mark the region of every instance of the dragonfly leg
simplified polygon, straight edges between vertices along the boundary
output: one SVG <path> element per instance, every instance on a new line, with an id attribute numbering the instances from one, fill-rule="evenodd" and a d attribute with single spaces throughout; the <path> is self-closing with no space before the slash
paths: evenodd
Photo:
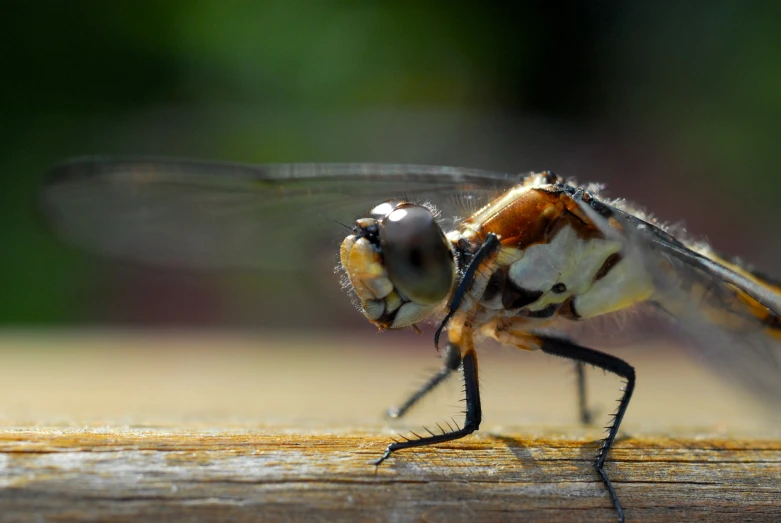
<path id="1" fill-rule="evenodd" d="M 480 402 L 476 353 L 470 343 L 470 348 L 461 356 L 466 404 L 465 420 L 463 427 L 454 429 L 448 425 L 449 431 L 442 429 L 440 435 L 429 431 L 430 436 L 407 439 L 389 444 L 384 453 L 374 464 L 379 465 L 389 457 L 394 451 L 415 447 L 430 445 L 459 439 L 470 434 L 478 429 L 481 421 L 481 406 Z M 450 350 L 458 350 L 457 346 Z"/>
<path id="2" fill-rule="evenodd" d="M 540 350 L 540 338 L 529 331 L 527 324 L 516 319 L 504 319 L 493 324 L 486 325 L 480 330 L 484 335 L 492 338 L 504 344 L 512 345 L 525 350 Z M 592 423 L 592 412 L 588 409 L 586 389 L 585 361 L 574 360 L 574 368 L 577 382 L 578 408 L 581 423 L 588 425 Z"/>
<path id="3" fill-rule="evenodd" d="M 580 421 L 583 425 L 590 425 L 592 421 L 592 412 L 588 409 L 586 388 L 585 365 L 582 361 L 576 361 L 574 365 L 576 374 L 577 384 L 578 406 Z"/>
<path id="4" fill-rule="evenodd" d="M 387 414 L 390 418 L 400 418 L 406 414 L 413 406 L 430 392 L 447 379 L 453 372 L 458 370 L 461 365 L 461 356 L 460 349 L 452 344 L 448 344 L 443 355 L 443 367 L 423 384 L 399 406 L 388 409 Z"/>
<path id="5" fill-rule="evenodd" d="M 588 348 L 576 345 L 567 340 L 558 338 L 541 336 L 539 340 L 541 350 L 546 353 L 570 359 L 583 364 L 589 364 L 613 373 L 627 380 L 618 407 L 611 424 L 607 427 L 608 433 L 601 445 L 594 464 L 596 470 L 607 489 L 618 515 L 619 522 L 624 523 L 624 516 L 622 508 L 614 488 L 604 468 L 604 462 L 613 443 L 631 398 L 635 384 L 635 373 L 634 368 L 624 361 L 616 357 Z"/>

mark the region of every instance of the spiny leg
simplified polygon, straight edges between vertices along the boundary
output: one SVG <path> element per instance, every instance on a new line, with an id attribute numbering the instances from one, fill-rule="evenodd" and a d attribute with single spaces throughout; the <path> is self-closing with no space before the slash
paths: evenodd
<path id="1" fill-rule="evenodd" d="M 624 361 L 616 357 L 591 349 L 576 345 L 567 340 L 553 337 L 539 337 L 541 351 L 546 353 L 570 359 L 583 364 L 590 364 L 615 374 L 626 379 L 626 384 L 612 423 L 607 427 L 608 433 L 599 450 L 594 465 L 608 491 L 618 515 L 619 523 L 624 523 L 624 513 L 613 486 L 603 467 L 607 455 L 614 441 L 632 395 L 635 384 L 635 373 L 634 368 Z"/>
<path id="2" fill-rule="evenodd" d="M 446 380 L 453 372 L 458 370 L 461 364 L 461 354 L 459 349 L 452 344 L 448 344 L 443 355 L 443 367 L 428 380 L 405 401 L 399 406 L 388 409 L 387 413 L 390 418 L 399 418 L 403 416 L 419 401 L 440 384 Z"/>
<path id="3" fill-rule="evenodd" d="M 389 444 L 384 453 L 374 464 L 379 465 L 389 457 L 395 451 L 408 448 L 430 445 L 459 439 L 470 434 L 478 429 L 481 421 L 481 408 L 479 392 L 476 354 L 474 349 L 468 349 L 462 357 L 462 365 L 465 388 L 466 408 L 464 425 L 456 430 L 444 431 L 440 434 L 436 434 L 429 432 L 430 436 L 396 442 Z M 454 346 L 447 349 L 449 350 L 459 351 L 458 347 Z"/>
<path id="4" fill-rule="evenodd" d="M 488 324 L 481 330 L 484 335 L 493 338 L 503 344 L 512 345 L 525 350 L 537 350 L 541 342 L 539 336 L 532 333 L 522 318 L 504 318 L 492 324 Z M 578 408 L 580 422 L 585 425 L 590 425 L 593 420 L 593 413 L 588 407 L 586 387 L 585 366 L 584 362 L 575 360 L 573 365 L 576 377 L 577 408 Z"/>
<path id="5" fill-rule="evenodd" d="M 481 419 L 481 410 L 477 377 L 477 363 L 472 338 L 471 326 L 466 325 L 464 318 L 458 318 L 458 311 L 462 300 L 472 283 L 479 267 L 500 247 L 500 239 L 495 233 L 488 233 L 482 245 L 474 254 L 464 272 L 449 305 L 447 314 L 441 322 L 434 336 L 434 345 L 438 349 L 440 336 L 447 325 L 449 341 L 445 361 L 445 368 L 432 378 L 400 407 L 395 417 L 402 415 L 414 404 L 439 384 L 461 363 L 465 384 L 466 406 L 464 427 L 453 430 L 451 426 L 449 432 L 443 431 L 438 435 L 428 431 L 431 436 L 391 443 L 381 458 L 374 463 L 378 465 L 390 456 L 392 452 L 405 448 L 428 445 L 458 439 L 467 435 L 478 429 Z"/>
<path id="6" fill-rule="evenodd" d="M 584 363 L 581 361 L 575 361 L 575 370 L 577 382 L 578 405 L 580 421 L 584 425 L 590 425 L 592 421 L 592 412 L 588 409 L 586 388 L 585 367 Z"/>

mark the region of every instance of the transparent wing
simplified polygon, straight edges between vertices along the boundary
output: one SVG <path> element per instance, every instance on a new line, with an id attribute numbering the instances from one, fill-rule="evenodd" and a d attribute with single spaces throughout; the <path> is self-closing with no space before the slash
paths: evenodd
<path id="1" fill-rule="evenodd" d="M 685 346 L 694 348 L 696 358 L 765 398 L 781 399 L 781 288 L 744 268 L 725 261 L 700 248 L 688 245 L 654 225 L 620 209 L 595 202 L 609 210 L 609 214 L 619 222 L 628 248 L 641 249 L 647 270 L 653 276 L 656 292 L 653 299 L 687 342 Z M 592 220 L 601 221 L 605 230 L 610 229 L 603 215 L 592 210 Z M 610 234 L 617 234 L 612 228 Z"/>
<path id="2" fill-rule="evenodd" d="M 81 158 L 54 167 L 40 196 L 43 212 L 56 233 L 68 242 L 96 253 L 154 264 L 209 269 L 234 268 L 305 269 L 314 253 L 326 249 L 335 254 L 346 231 L 339 223 L 352 227 L 352 221 L 383 200 L 400 197 L 433 203 L 441 212 L 443 229 L 518 181 L 522 176 L 459 168 L 385 164 L 290 164 L 244 165 L 186 160 Z"/>

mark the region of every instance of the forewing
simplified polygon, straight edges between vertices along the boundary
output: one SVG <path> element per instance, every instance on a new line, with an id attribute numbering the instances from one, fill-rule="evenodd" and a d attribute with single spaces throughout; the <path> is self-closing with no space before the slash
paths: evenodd
<path id="1" fill-rule="evenodd" d="M 244 165 L 186 160 L 85 158 L 73 160 L 53 168 L 41 196 L 42 210 L 54 231 L 69 243 L 104 255 L 154 264 L 202 269 L 253 268 L 284 270 L 307 268 L 314 253 L 327 249 L 335 255 L 340 241 L 348 232 L 339 223 L 352 227 L 353 221 L 379 202 L 395 197 L 433 203 L 440 212 L 443 228 L 448 228 L 471 207 L 475 208 L 518 181 L 520 176 L 461 168 L 384 164 L 290 164 Z"/>
<path id="2" fill-rule="evenodd" d="M 581 202 L 581 207 L 590 207 L 590 217 L 609 234 L 616 234 L 617 229 L 608 225 L 610 217 L 618 223 L 627 248 L 641 250 L 646 268 L 653 277 L 656 293 L 653 299 L 679 332 L 684 336 L 687 346 L 697 349 L 695 353 L 703 362 L 762 396 L 781 399 L 781 289 L 742 268 L 709 255 L 706 250 L 693 247 L 667 233 L 659 227 L 624 210 L 595 201 L 590 205 Z"/>

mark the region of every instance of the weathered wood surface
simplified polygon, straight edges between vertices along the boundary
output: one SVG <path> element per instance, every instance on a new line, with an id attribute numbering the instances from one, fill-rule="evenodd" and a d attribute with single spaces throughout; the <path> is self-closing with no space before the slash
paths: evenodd
<path id="1" fill-rule="evenodd" d="M 394 432 L 377 414 L 377 409 L 410 390 L 402 370 L 410 364 L 409 376 L 421 376 L 414 368 L 428 361 L 405 352 L 404 358 L 352 351 L 322 359 L 314 352 L 278 352 L 284 343 L 275 340 L 250 352 L 247 341 L 222 340 L 218 354 L 190 347 L 185 354 L 170 340 L 106 340 L 100 337 L 43 341 L 5 337 L 0 347 L 5 363 L 0 371 L 0 390 L 8 406 L 0 420 L 0 522 L 45 521 L 401 521 L 557 521 L 566 522 L 615 521 L 615 512 L 591 465 L 599 430 L 572 426 L 571 376 L 560 366 L 549 368 L 534 360 L 517 359 L 517 369 L 501 359 L 493 370 L 487 361 L 483 374 L 497 380 L 523 377 L 524 385 L 500 406 L 501 387 L 484 397 L 486 422 L 481 433 L 449 444 L 400 452 L 376 470 L 372 465 Z M 659 354 L 635 354 L 639 394 L 607 466 L 630 521 L 781 521 L 781 438 L 767 419 L 728 388 L 696 373 L 696 368 L 667 357 L 654 378 Z M 605 391 L 616 393 L 617 381 L 596 375 L 588 387 L 598 410 L 606 414 L 613 397 L 601 398 Z M 449 418 L 455 401 L 446 399 L 451 411 L 428 412 L 393 425 L 398 431 Z M 653 407 L 661 401 L 674 423 L 669 426 Z M 685 385 L 683 399 L 672 390 L 676 381 Z M 507 412 L 520 411 L 510 425 Z M 32 345 L 52 345 L 42 353 Z M 557 377 L 560 385 L 543 388 Z M 652 362 L 643 369 L 642 358 Z"/>
<path id="2" fill-rule="evenodd" d="M 288 433 L 177 431 L 138 429 L 112 430 L 19 430 L 5 430 L 0 437 L 3 474 L 0 501 L 3 521 L 481 521 L 613 521 L 615 516 L 606 494 L 589 464 L 594 446 L 581 439 L 529 438 L 521 434 L 474 437 L 458 443 L 404 453 L 376 471 L 368 462 L 380 453 L 388 438 L 375 433 L 345 435 Z M 625 507 L 628 521 L 778 521 L 781 516 L 781 443 L 777 441 L 736 441 L 720 439 L 681 440 L 657 438 L 632 438 L 621 442 L 614 451 L 609 469 Z"/>

